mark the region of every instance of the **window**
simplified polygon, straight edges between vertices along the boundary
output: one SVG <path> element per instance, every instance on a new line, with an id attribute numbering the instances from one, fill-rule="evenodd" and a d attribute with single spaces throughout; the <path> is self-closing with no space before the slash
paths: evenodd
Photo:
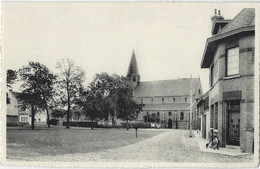
<path id="1" fill-rule="evenodd" d="M 213 115 L 214 108 L 214 107 L 215 106 L 211 105 L 210 110 L 210 128 L 213 128 L 214 127 L 213 123 L 214 119 L 214 115 L 213 117 L 214 113 Z"/>
<path id="2" fill-rule="evenodd" d="M 218 129 L 218 103 L 216 103 L 215 106 L 215 116 L 214 123 L 215 121 L 214 128 L 214 129 Z"/>
<path id="3" fill-rule="evenodd" d="M 141 99 L 141 104 L 143 104 L 143 99 Z"/>
<path id="4" fill-rule="evenodd" d="M 28 122 L 28 117 L 21 117 L 21 122 Z"/>
<path id="5" fill-rule="evenodd" d="M 213 75 L 214 65 L 212 65 L 210 69 L 210 86 L 213 86 Z"/>
<path id="6" fill-rule="evenodd" d="M 217 61 L 211 66 L 210 73 L 210 80 L 211 84 L 210 85 L 212 86 L 217 82 L 218 78 L 218 61 Z"/>
<path id="7" fill-rule="evenodd" d="M 175 102 L 175 98 L 173 98 L 173 102 Z"/>
<path id="8" fill-rule="evenodd" d="M 185 97 L 185 102 L 187 102 L 187 97 Z"/>
<path id="9" fill-rule="evenodd" d="M 184 118 L 184 113 L 182 111 L 180 115 L 180 120 L 183 120 Z"/>
<path id="10" fill-rule="evenodd" d="M 170 117 L 172 114 L 171 112 L 168 113 Z"/>
<path id="11" fill-rule="evenodd" d="M 162 103 L 164 103 L 164 98 L 162 98 Z"/>
<path id="12" fill-rule="evenodd" d="M 137 77 L 133 76 L 133 82 L 136 82 L 136 78 Z"/>
<path id="13" fill-rule="evenodd" d="M 153 103 L 153 97 L 151 100 L 151 103 Z"/>
<path id="14" fill-rule="evenodd" d="M 41 120 L 39 117 L 38 119 L 39 123 Z"/>
<path id="15" fill-rule="evenodd" d="M 235 48 L 228 49 L 227 52 L 227 59 L 226 63 L 227 73 L 226 71 L 227 76 L 229 76 L 239 74 L 239 47 L 235 47 Z"/>
<path id="16" fill-rule="evenodd" d="M 158 112 L 157 111 L 157 116 L 160 117 L 160 113 Z"/>

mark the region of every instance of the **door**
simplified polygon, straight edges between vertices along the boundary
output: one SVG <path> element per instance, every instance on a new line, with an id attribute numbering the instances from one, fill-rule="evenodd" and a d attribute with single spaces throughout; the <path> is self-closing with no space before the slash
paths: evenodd
<path id="1" fill-rule="evenodd" d="M 240 107 L 239 103 L 235 102 L 231 102 L 229 108 L 228 126 L 228 144 L 235 145 L 240 145 Z"/>
<path id="2" fill-rule="evenodd" d="M 206 115 L 203 115 L 202 124 L 202 136 L 205 140 L 206 138 Z"/>
<path id="3" fill-rule="evenodd" d="M 168 121 L 168 128 L 172 128 L 172 120 L 170 118 Z"/>

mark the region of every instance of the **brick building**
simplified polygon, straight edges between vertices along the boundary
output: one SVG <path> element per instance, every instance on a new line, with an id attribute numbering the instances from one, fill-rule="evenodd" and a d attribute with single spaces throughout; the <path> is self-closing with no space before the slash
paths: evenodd
<path id="1" fill-rule="evenodd" d="M 196 99 L 200 96 L 202 92 L 200 80 L 199 78 L 184 78 L 171 80 L 149 81 L 144 82 L 140 82 L 140 75 L 138 71 L 137 63 L 135 53 L 133 52 L 128 71 L 127 76 L 133 84 L 134 90 L 134 95 L 135 99 L 138 104 L 143 104 L 142 112 L 138 116 L 138 120 L 143 120 L 143 117 L 147 114 L 154 114 L 159 117 L 158 126 L 164 128 L 168 128 L 189 129 L 190 114 L 189 116 L 190 108 L 190 89 L 192 84 L 192 100 L 193 112 L 195 112 L 196 103 Z M 192 120 L 194 121 L 195 116 Z"/>
<path id="2" fill-rule="evenodd" d="M 225 20 L 220 14 L 215 11 L 215 14 L 212 18 L 212 36 L 207 39 L 201 64 L 201 68 L 208 68 L 210 71 L 210 89 L 208 94 L 209 100 L 210 128 L 212 127 L 220 140 L 220 144 L 223 148 L 227 145 L 239 145 L 242 152 L 253 152 L 254 118 L 254 66 L 255 16 L 255 10 L 249 8 L 244 9 L 231 20 Z"/>

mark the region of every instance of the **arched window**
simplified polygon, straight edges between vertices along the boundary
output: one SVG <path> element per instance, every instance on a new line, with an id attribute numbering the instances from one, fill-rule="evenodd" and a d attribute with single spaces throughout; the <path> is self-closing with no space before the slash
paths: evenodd
<path id="1" fill-rule="evenodd" d="M 170 117 L 172 114 L 171 112 L 168 113 Z"/>
<path id="2" fill-rule="evenodd" d="M 187 102 L 187 97 L 185 97 L 185 102 Z"/>
<path id="3" fill-rule="evenodd" d="M 175 102 L 175 98 L 173 98 L 173 102 Z"/>
<path id="4" fill-rule="evenodd" d="M 162 98 L 162 103 L 164 103 L 164 98 Z"/>
<path id="5" fill-rule="evenodd" d="M 183 120 L 184 118 L 184 113 L 182 111 L 180 115 L 180 120 Z"/>
<path id="6" fill-rule="evenodd" d="M 157 116 L 159 117 L 160 116 L 160 112 L 157 112 Z"/>
<path id="7" fill-rule="evenodd" d="M 153 97 L 151 100 L 151 103 L 153 103 Z"/>
<path id="8" fill-rule="evenodd" d="M 141 104 L 143 104 L 143 99 L 141 99 Z"/>

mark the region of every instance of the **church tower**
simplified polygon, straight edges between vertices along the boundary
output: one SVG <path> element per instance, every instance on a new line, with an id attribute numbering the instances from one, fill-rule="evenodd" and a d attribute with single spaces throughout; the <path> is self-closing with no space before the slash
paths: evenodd
<path id="1" fill-rule="evenodd" d="M 134 88 L 136 88 L 138 85 L 140 81 L 140 76 L 138 70 L 136 58 L 134 50 L 133 51 L 132 56 L 129 66 L 127 74 L 127 78 L 129 78 L 129 79 L 132 83 Z"/>

